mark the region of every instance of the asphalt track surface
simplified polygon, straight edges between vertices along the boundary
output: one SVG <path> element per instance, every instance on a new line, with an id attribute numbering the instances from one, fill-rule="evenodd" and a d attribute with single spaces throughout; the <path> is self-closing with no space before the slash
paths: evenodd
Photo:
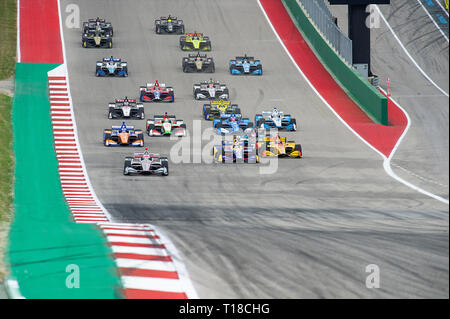
<path id="1" fill-rule="evenodd" d="M 116 221 L 155 224 L 168 233 L 181 255 L 200 298 L 301 298 L 448 297 L 448 206 L 413 191 L 387 176 L 382 167 L 382 159 L 348 130 L 319 99 L 295 68 L 277 40 L 255 0 L 129 1 L 61 1 L 63 23 L 66 17 L 65 8 L 69 3 L 78 3 L 82 20 L 97 16 L 106 17 L 114 26 L 114 49 L 81 49 L 80 30 L 63 28 L 71 89 L 81 146 L 89 175 L 97 195 Z M 178 48 L 178 36 L 155 35 L 153 28 L 153 19 L 170 13 L 184 19 L 187 31 L 203 32 L 211 37 L 216 68 L 215 78 L 229 85 L 231 97 L 249 117 L 274 105 L 296 117 L 300 130 L 287 136 L 303 144 L 304 158 L 280 160 L 276 174 L 260 174 L 259 167 L 251 164 L 229 165 L 198 163 L 171 164 L 169 177 L 146 176 L 128 177 L 122 176 L 123 158 L 135 150 L 127 148 L 105 148 L 102 144 L 102 130 L 117 122 L 106 118 L 107 104 L 116 97 L 137 97 L 139 86 L 156 79 L 175 87 L 175 104 L 145 104 L 146 117 L 166 111 L 186 121 L 191 132 L 194 120 L 201 120 L 201 103 L 192 99 L 192 83 L 210 78 L 210 74 L 184 74 L 181 70 L 181 58 L 187 54 Z M 263 77 L 232 77 L 228 72 L 228 59 L 245 53 L 261 58 L 264 70 Z M 95 61 L 112 54 L 129 62 L 129 78 L 96 78 L 94 74 Z M 368 264 L 378 264 L 381 272 L 381 289 L 366 289 L 366 269 Z M 167 155 L 176 141 L 162 138 L 145 138 L 152 151 Z M 201 121 L 202 129 L 210 127 L 211 122 Z M 144 128 L 144 121 L 132 121 L 138 127 Z"/>

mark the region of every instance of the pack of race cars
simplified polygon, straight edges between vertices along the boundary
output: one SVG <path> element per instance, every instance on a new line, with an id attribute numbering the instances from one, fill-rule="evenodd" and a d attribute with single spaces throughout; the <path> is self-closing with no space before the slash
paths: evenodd
<path id="1" fill-rule="evenodd" d="M 211 121 L 213 129 L 222 137 L 222 143 L 213 147 L 212 153 L 215 161 L 222 163 L 259 163 L 261 157 L 288 157 L 299 158 L 303 157 L 301 145 L 287 139 L 277 134 L 269 134 L 269 130 L 297 131 L 296 119 L 275 107 L 255 115 L 253 121 L 243 116 L 239 105 L 231 103 L 228 85 L 211 78 L 193 85 L 193 98 L 204 102 L 202 110 L 204 120 Z M 185 122 L 166 112 L 162 115 L 156 115 L 146 120 L 145 130 L 135 128 L 124 121 L 119 125 L 114 125 L 103 131 L 103 144 L 108 147 L 117 146 L 127 146 L 144 147 L 144 130 L 149 137 L 164 136 L 186 137 L 187 133 Z M 184 51 L 198 51 L 194 54 L 190 54 L 182 59 L 182 71 L 186 73 L 198 72 L 215 73 L 214 59 L 199 51 L 212 51 L 211 39 L 200 32 L 185 33 L 184 21 L 170 15 L 155 20 L 154 29 L 156 34 L 179 34 L 179 48 Z M 175 103 L 174 88 L 156 80 L 139 87 L 139 97 L 135 99 L 118 98 L 108 104 L 108 118 L 126 120 L 145 119 L 144 103 Z M 165 176 L 169 175 L 168 158 L 149 151 L 147 146 L 144 152 L 136 152 L 132 157 L 125 157 L 123 175 L 142 174 L 159 174 Z M 111 23 L 98 17 L 83 23 L 82 32 L 82 48 L 113 48 L 113 27 Z M 120 58 L 110 56 L 97 61 L 95 75 L 99 77 L 128 77 L 128 63 Z M 229 60 L 229 74 L 234 75 L 263 75 L 262 62 L 246 54 Z"/>

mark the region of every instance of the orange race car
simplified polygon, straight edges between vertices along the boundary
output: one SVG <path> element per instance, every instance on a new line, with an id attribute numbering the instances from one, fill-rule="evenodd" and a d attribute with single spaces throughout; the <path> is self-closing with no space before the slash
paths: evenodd
<path id="1" fill-rule="evenodd" d="M 110 129 L 105 129 L 103 136 L 103 144 L 106 146 L 135 146 L 140 147 L 144 146 L 144 135 L 142 130 L 135 130 L 133 126 L 126 126 L 124 121 L 121 126 L 114 126 Z"/>

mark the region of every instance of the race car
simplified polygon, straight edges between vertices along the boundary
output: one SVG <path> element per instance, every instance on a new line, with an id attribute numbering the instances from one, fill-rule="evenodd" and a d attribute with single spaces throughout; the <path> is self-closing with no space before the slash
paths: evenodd
<path id="1" fill-rule="evenodd" d="M 128 76 L 128 66 L 127 62 L 122 61 L 120 58 L 113 58 L 113 56 L 109 57 L 111 58 L 103 58 L 102 61 L 97 61 L 96 66 L 96 76 L 101 77 L 111 76 L 126 77 Z"/>
<path id="2" fill-rule="evenodd" d="M 272 111 L 266 111 L 261 114 L 256 114 L 255 119 L 256 127 L 266 129 L 276 128 L 280 130 L 280 129 L 284 129 L 288 131 L 296 131 L 297 128 L 296 119 L 291 117 L 292 116 L 288 114 L 284 114 L 281 110 L 280 112 L 275 106 Z"/>
<path id="3" fill-rule="evenodd" d="M 111 23 L 110 22 L 106 22 L 105 19 L 102 19 L 98 17 L 95 19 L 88 19 L 88 21 L 87 22 L 83 22 L 83 34 L 85 34 L 94 31 L 101 31 L 110 36 L 111 38 L 113 35 L 113 28 Z"/>
<path id="4" fill-rule="evenodd" d="M 168 87 L 163 83 L 159 83 L 156 79 L 155 83 L 147 83 L 146 86 L 140 86 L 140 102 L 174 102 L 174 90 L 172 87 Z"/>
<path id="5" fill-rule="evenodd" d="M 179 43 L 181 50 L 186 51 L 211 51 L 212 47 L 211 42 L 208 36 L 204 36 L 203 33 L 199 33 L 195 32 L 196 33 L 188 33 L 183 36 L 180 37 Z"/>
<path id="6" fill-rule="evenodd" d="M 103 135 L 103 142 L 104 146 L 133 146 L 142 147 L 144 144 L 144 136 L 142 130 L 135 130 L 133 126 L 127 126 L 124 121 L 121 126 L 114 126 L 110 129 L 105 129 Z"/>
<path id="7" fill-rule="evenodd" d="M 132 175 L 137 174 L 146 175 L 157 174 L 165 176 L 169 175 L 168 157 L 161 157 L 160 154 L 154 153 L 149 152 L 148 148 L 145 148 L 145 151 L 141 153 L 134 153 L 134 157 L 126 157 L 124 163 L 123 175 Z"/>
<path id="8" fill-rule="evenodd" d="M 168 17 L 160 17 L 160 19 L 155 20 L 155 31 L 157 34 L 168 33 L 183 34 L 185 33 L 185 29 L 183 21 L 169 15 Z"/>
<path id="9" fill-rule="evenodd" d="M 155 115 L 153 119 L 148 119 L 146 123 L 146 131 L 149 136 L 168 136 L 173 135 L 179 137 L 186 136 L 186 125 L 183 120 L 177 120 L 175 115 L 168 115 L 167 112 L 163 115 Z"/>
<path id="10" fill-rule="evenodd" d="M 204 104 L 203 107 L 203 115 L 205 120 L 211 120 L 215 119 L 220 118 L 224 115 L 239 114 L 241 114 L 240 107 L 236 104 L 231 104 L 231 101 L 217 100 L 219 101 L 212 101 L 208 104 Z"/>
<path id="11" fill-rule="evenodd" d="M 182 70 L 186 73 L 199 72 L 214 73 L 215 71 L 215 66 L 213 58 L 208 58 L 206 54 L 202 54 L 198 53 L 196 54 L 189 54 L 188 57 L 184 57 L 182 60 Z"/>
<path id="12" fill-rule="evenodd" d="M 210 79 L 210 80 L 202 82 L 198 84 L 194 84 L 193 89 L 193 95 L 196 100 L 212 99 L 216 99 L 227 100 L 229 97 L 229 91 L 226 85 L 214 80 Z"/>
<path id="13" fill-rule="evenodd" d="M 83 34 L 82 37 L 82 47 L 87 48 L 91 48 L 95 47 L 100 48 L 112 48 L 113 44 L 112 39 L 109 34 L 105 33 L 105 31 L 101 30 L 95 30 L 93 31 L 87 31 L 89 32 Z"/>
<path id="14" fill-rule="evenodd" d="M 230 74 L 235 75 L 247 74 L 256 75 L 262 75 L 263 73 L 262 66 L 260 60 L 255 60 L 255 58 L 254 57 L 250 57 L 245 54 L 244 56 L 238 56 L 234 59 L 230 60 L 229 65 Z"/>
<path id="15" fill-rule="evenodd" d="M 286 141 L 286 137 L 282 137 L 278 134 L 275 136 L 264 136 L 261 140 L 257 142 L 256 146 L 258 150 L 262 150 L 260 152 L 261 156 L 266 157 L 287 157 L 300 158 L 304 155 L 302 153 L 302 148 L 300 144 L 296 144 L 295 141 Z"/>
<path id="16" fill-rule="evenodd" d="M 216 162 L 225 163 L 259 163 L 259 156 L 256 148 L 250 145 L 247 139 L 238 135 L 234 136 L 232 140 L 222 140 L 221 146 L 213 146 L 213 157 Z"/>
<path id="17" fill-rule="evenodd" d="M 218 134 L 227 135 L 225 134 L 238 133 L 248 132 L 253 130 L 253 123 L 247 118 L 243 118 L 241 114 L 234 114 L 228 115 L 224 114 L 218 119 L 213 119 L 213 126 L 217 131 Z"/>
<path id="18" fill-rule="evenodd" d="M 129 118 L 144 119 L 145 117 L 143 104 L 137 103 L 135 99 L 129 99 L 126 97 L 123 99 L 116 99 L 114 103 L 109 103 L 108 112 L 108 118 L 110 119 L 125 118 Z"/>

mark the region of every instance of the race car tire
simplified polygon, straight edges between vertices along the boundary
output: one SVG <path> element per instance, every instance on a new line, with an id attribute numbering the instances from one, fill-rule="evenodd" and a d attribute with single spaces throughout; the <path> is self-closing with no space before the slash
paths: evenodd
<path id="1" fill-rule="evenodd" d="M 300 144 L 296 144 L 294 150 L 295 151 L 299 151 L 300 154 L 302 154 L 302 148 Z M 300 155 L 297 157 L 301 157 Z"/>
<path id="2" fill-rule="evenodd" d="M 207 120 L 208 118 L 208 116 L 210 113 L 211 108 L 208 106 L 209 107 L 205 107 L 204 112 L 204 119 Z"/>
<path id="3" fill-rule="evenodd" d="M 131 167 L 131 160 L 127 159 L 126 159 L 124 163 L 124 167 L 123 172 L 124 175 L 129 175 L 129 174 L 126 170 L 127 167 Z"/>
<path id="4" fill-rule="evenodd" d="M 107 140 L 111 138 L 111 134 L 109 133 L 104 133 L 104 135 L 103 142 L 104 146 L 109 146 L 109 143 L 108 145 Z"/>
<path id="5" fill-rule="evenodd" d="M 297 129 L 297 126 L 296 119 L 291 119 L 291 124 L 295 125 L 294 126 L 294 131 L 298 130 Z"/>
<path id="6" fill-rule="evenodd" d="M 147 128 L 147 133 L 150 137 L 151 136 L 150 133 L 150 131 L 154 128 L 154 124 L 149 124 Z"/>
<path id="7" fill-rule="evenodd" d="M 165 157 L 161 157 L 160 159 L 162 164 L 163 165 L 161 166 L 166 168 L 166 173 L 163 173 L 163 176 L 168 176 L 169 174 L 169 170 L 168 159 Z"/>
<path id="8" fill-rule="evenodd" d="M 198 96 L 197 96 L 200 91 L 200 89 L 194 89 L 193 92 L 194 98 L 197 100 L 199 100 Z"/>
<path id="9" fill-rule="evenodd" d="M 82 44 L 82 45 L 85 49 L 87 46 L 87 41 L 83 41 Z"/>

